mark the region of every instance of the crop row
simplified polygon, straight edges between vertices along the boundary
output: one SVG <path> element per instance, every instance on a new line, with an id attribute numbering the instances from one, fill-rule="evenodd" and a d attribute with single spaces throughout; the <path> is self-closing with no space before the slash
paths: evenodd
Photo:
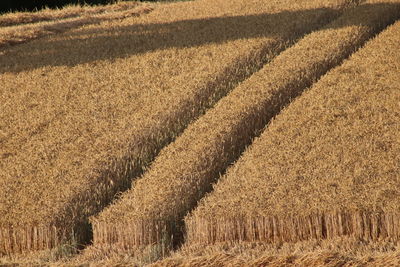
<path id="1" fill-rule="evenodd" d="M 136 2 L 121 2 L 113 5 L 97 6 L 88 6 L 72 5 L 64 7 L 60 9 L 49 9 L 47 8 L 39 11 L 33 12 L 17 12 L 7 13 L 0 15 L 0 27 L 9 26 L 13 26 L 17 25 L 33 23 L 46 21 L 50 21 L 83 16 L 92 15 L 110 12 L 121 11 L 127 10 L 137 6 L 139 4 Z"/>
<path id="2" fill-rule="evenodd" d="M 346 236 L 367 242 L 381 240 L 399 241 L 400 227 L 398 214 L 400 187 L 399 181 L 400 125 L 399 107 L 400 99 L 400 77 L 398 73 L 400 66 L 400 22 L 397 22 L 367 44 L 342 65 L 334 69 L 292 103 L 271 122 L 269 126 L 219 182 L 212 193 L 203 199 L 195 211 L 185 219 L 188 232 L 188 243 L 211 243 L 223 241 L 260 241 L 272 243 L 287 242 L 315 239 L 320 240 Z M 381 7 L 359 16 L 361 20 L 374 21 L 382 25 L 399 18 L 399 3 Z M 349 27 L 344 32 L 354 32 L 349 37 L 358 35 Z"/>
<path id="3" fill-rule="evenodd" d="M 10 46 L 27 42 L 39 38 L 66 31 L 75 28 L 90 24 L 98 24 L 103 21 L 121 19 L 128 17 L 133 17 L 150 12 L 153 8 L 143 5 L 136 5 L 138 6 L 125 10 L 119 11 L 119 10 L 97 14 L 95 13 L 81 16 L 57 20 L 53 20 L 34 23 L 33 24 L 21 25 L 0 28 L 0 47 L 1 51 L 7 50 Z"/>
<path id="4" fill-rule="evenodd" d="M 261 67 L 293 40 L 339 14 L 339 9 L 330 7 L 332 2 L 322 1 L 286 1 L 282 8 L 277 2 L 266 5 L 262 0 L 244 4 L 240 1 L 209 0 L 163 5 L 147 15 L 118 22 L 110 21 L 16 46 L 0 56 L 0 84 L 2 88 L 0 97 L 3 110 L 0 119 L 1 138 L 0 187 L 4 189 L 0 197 L 0 252 L 10 253 L 54 247 L 68 239 L 85 240 L 88 233 L 88 217 L 97 213 L 114 198 L 116 193 L 129 187 L 131 181 L 142 172 L 162 147 L 171 141 L 194 119 L 202 114 L 237 84 Z"/>
<path id="5" fill-rule="evenodd" d="M 212 185 L 219 177 L 269 121 L 275 115 L 294 98 L 326 72 L 340 63 L 375 34 L 398 18 L 399 4 L 368 1 L 362 5 L 345 10 L 343 15 L 320 29 L 306 36 L 294 45 L 283 52 L 218 102 L 214 107 L 192 124 L 171 144 L 162 150 L 147 172 L 133 184 L 131 189 L 122 195 L 119 201 L 108 207 L 92 220 L 94 232 L 94 244 L 99 247 L 110 246 L 125 248 L 134 248 L 154 244 L 169 246 L 179 241 L 182 236 L 183 218 L 210 189 Z M 202 228 L 202 220 L 197 221 L 197 217 L 189 221 L 189 240 L 213 237 L 215 232 L 224 237 L 224 225 L 218 213 L 209 212 L 210 222 L 206 222 Z M 213 198 L 217 207 L 222 210 L 226 209 L 223 201 L 228 201 L 232 194 L 240 199 L 242 190 L 248 189 L 249 198 L 252 199 L 251 189 L 260 187 L 260 195 L 264 187 L 256 183 L 250 185 L 230 183 L 229 194 L 225 191 L 226 195 L 218 194 L 218 200 Z M 262 163 L 264 158 L 260 156 L 256 161 Z M 234 202 L 228 212 L 234 212 Z M 209 201 L 210 211 L 214 203 Z M 231 169 L 236 170 L 236 165 Z"/>

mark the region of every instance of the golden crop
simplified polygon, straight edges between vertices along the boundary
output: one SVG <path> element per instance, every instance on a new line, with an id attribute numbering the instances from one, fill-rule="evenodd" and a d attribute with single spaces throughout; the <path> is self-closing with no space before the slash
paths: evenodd
<path id="1" fill-rule="evenodd" d="M 57 33 L 61 33 L 71 29 L 90 24 L 97 24 L 103 21 L 121 19 L 128 17 L 138 16 L 142 14 L 150 12 L 153 8 L 149 5 L 140 5 L 135 2 L 132 4 L 121 4 L 111 5 L 108 7 L 104 7 L 80 8 L 84 10 L 89 9 L 85 12 L 76 7 L 71 10 L 68 7 L 59 11 L 42 11 L 38 13 L 30 13 L 26 14 L 27 17 L 38 18 L 37 22 L 29 24 L 24 24 L 0 28 L 0 51 L 4 51 L 10 46 L 23 43 L 35 39 Z M 0 15 L 0 25 L 3 18 L 6 22 L 9 19 L 5 14 L 5 19 Z M 57 14 L 61 17 L 58 19 L 51 17 L 53 13 Z M 38 19 L 42 16 L 36 17 L 37 14 L 42 15 L 46 17 L 41 20 Z M 15 19 L 19 19 L 19 15 L 15 15 Z M 10 13 L 11 17 L 15 13 Z M 80 17 L 77 15 L 81 13 Z"/>
<path id="2" fill-rule="evenodd" d="M 398 240 L 400 236 L 398 220 L 398 196 L 400 186 L 398 182 L 400 146 L 400 119 L 398 111 L 400 100 L 400 77 L 398 73 L 400 66 L 400 23 L 397 22 L 367 44 L 342 65 L 332 70 L 275 118 L 261 135 L 219 182 L 212 193 L 203 199 L 193 214 L 186 218 L 189 242 L 200 243 L 241 240 L 270 242 L 274 243 L 315 239 L 330 239 L 346 236 L 365 241 Z M 394 15 L 398 16 L 399 12 L 395 11 Z"/>
<path id="3" fill-rule="evenodd" d="M 211 187 L 218 177 L 233 160 L 238 157 L 244 148 L 264 125 L 298 94 L 331 68 L 339 64 L 372 36 L 399 17 L 400 6 L 379 1 L 368 1 L 360 6 L 346 10 L 342 16 L 318 30 L 308 35 L 279 55 L 262 69 L 243 82 L 205 114 L 192 124 L 171 144 L 161 151 L 147 172 L 135 182 L 130 190 L 123 194 L 119 201 L 109 207 L 92 220 L 94 227 L 94 243 L 99 246 L 112 244 L 129 248 L 161 242 L 168 236 L 179 236 L 181 222 L 186 214 L 195 207 L 197 203 Z M 202 227 L 202 221 L 197 222 L 195 218 L 196 230 L 191 231 L 196 237 L 189 236 L 188 239 L 214 238 L 208 231 L 220 233 L 225 238 L 239 238 L 240 234 L 235 232 L 230 236 L 228 231 L 225 235 L 224 224 L 211 222 L 207 225 L 204 233 L 197 229 Z M 243 186 L 233 184 L 230 192 L 240 198 Z M 213 214 L 213 203 L 210 203 L 210 217 L 218 221 L 225 219 L 217 213 Z M 226 207 L 215 202 L 222 211 Z M 309 19 L 307 24 L 303 27 L 312 27 Z M 219 195 L 223 204 L 226 197 Z M 225 212 L 235 212 L 234 203 L 232 209 Z M 260 193 L 268 189 L 260 187 Z M 259 162 L 265 162 L 261 156 Z M 250 189 L 258 185 L 250 185 Z M 259 171 L 264 171 L 264 165 Z"/>
<path id="4" fill-rule="evenodd" d="M 63 7 L 59 9 L 51 9 L 47 8 L 40 10 L 36 12 L 18 12 L 6 13 L 0 16 L 0 27 L 9 26 L 47 21 L 50 21 L 82 16 L 93 15 L 111 12 L 119 11 L 123 11 L 137 6 L 139 2 L 118 2 L 118 3 L 109 5 L 101 6 L 91 6 L 87 5 L 83 6 L 77 5 L 70 5 Z"/>
<path id="5" fill-rule="evenodd" d="M 97 213 L 114 198 L 116 193 L 129 187 L 131 180 L 142 172 L 162 147 L 171 141 L 194 119 L 202 114 L 237 84 L 261 66 L 282 49 L 286 43 L 292 41 L 311 28 L 303 27 L 308 22 L 315 26 L 338 13 L 337 9 L 330 8 L 331 2 L 311 1 L 293 2 L 287 0 L 288 11 L 282 12 L 281 3 L 264 4 L 261 0 L 244 3 L 238 0 L 234 2 L 208 0 L 160 5 L 152 12 L 137 18 L 130 18 L 120 21 L 107 21 L 97 25 L 91 25 L 9 48 L 0 55 L 0 98 L 2 109 L 0 116 L 0 158 L 0 185 L 4 190 L 0 197 L 0 248 L 7 253 L 53 247 L 74 235 L 79 241 L 85 238 L 89 216 Z"/>
<path id="6" fill-rule="evenodd" d="M 188 2 L 149 4 L 128 3 L 77 11 L 73 8 L 57 11 L 44 11 L 28 15 L 23 13 L 0 15 L 0 141 L 0 255 L 48 249 L 72 243 L 88 242 L 93 229 L 93 256 L 113 248 L 123 253 L 146 249 L 149 255 L 161 245 L 163 254 L 186 238 L 185 248 L 194 251 L 198 247 L 219 244 L 239 244 L 236 251 L 247 250 L 241 241 L 259 242 L 264 246 L 306 242 L 329 242 L 334 239 L 349 238 L 344 247 L 356 240 L 390 242 L 399 240 L 398 212 L 400 145 L 399 95 L 400 44 L 400 0 L 297 0 L 266 1 L 262 0 L 199 0 Z M 160 264 L 196 264 L 210 266 L 219 262 L 241 264 L 242 258 L 226 259 L 219 249 L 212 255 L 210 247 L 208 255 L 186 260 L 175 258 Z M 292 261 L 303 265 L 326 260 L 323 254 L 303 254 Z M 252 258 L 254 264 L 264 264 L 266 255 L 259 253 Z M 284 260 L 281 255 L 269 262 L 276 265 Z M 395 262 L 397 257 L 387 257 L 388 262 Z M 392 23 L 383 33 L 370 40 Z"/>

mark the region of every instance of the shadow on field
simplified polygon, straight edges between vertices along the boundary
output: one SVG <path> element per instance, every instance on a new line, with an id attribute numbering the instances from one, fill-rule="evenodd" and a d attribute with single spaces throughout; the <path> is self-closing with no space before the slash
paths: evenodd
<path id="1" fill-rule="evenodd" d="M 57 35 L 50 38 L 46 38 L 36 41 L 7 48 L 4 53 L 0 55 L 0 73 L 9 72 L 18 72 L 48 66 L 73 66 L 98 60 L 110 60 L 170 48 L 187 48 L 210 44 L 215 44 L 242 39 L 275 36 L 284 29 L 288 29 L 291 34 L 300 30 L 304 22 L 315 17 L 334 16 L 339 14 L 339 10 L 324 8 L 315 9 L 292 12 L 288 11 L 274 14 L 263 14 L 242 16 L 220 17 L 190 20 L 185 20 L 163 24 L 135 24 L 124 27 L 84 29 L 70 35 L 67 39 L 58 40 Z M 400 4 L 386 3 L 380 4 L 366 4 L 358 8 L 357 15 L 365 16 L 377 9 Z"/>

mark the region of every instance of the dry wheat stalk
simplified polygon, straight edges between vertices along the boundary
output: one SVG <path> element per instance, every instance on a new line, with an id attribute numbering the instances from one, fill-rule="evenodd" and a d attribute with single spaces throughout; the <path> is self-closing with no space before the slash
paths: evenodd
<path id="1" fill-rule="evenodd" d="M 400 67 L 400 23 L 396 22 L 343 64 L 331 71 L 299 98 L 292 102 L 269 126 L 220 181 L 215 187 L 213 192 L 203 199 L 192 215 L 186 218 L 189 242 L 208 243 L 232 240 L 261 240 L 265 242 L 281 242 L 314 239 L 328 239 L 340 236 L 350 236 L 358 240 L 370 241 L 385 240 L 398 241 L 400 228 L 398 209 L 400 145 L 399 141 L 400 125 L 398 106 L 400 102 L 398 71 Z"/>
<path id="2" fill-rule="evenodd" d="M 173 143 L 162 150 L 149 170 L 133 185 L 131 190 L 125 193 L 118 202 L 109 207 L 92 221 L 95 226 L 94 237 L 95 245 L 113 244 L 118 245 L 123 243 L 123 247 L 135 247 L 162 241 L 160 237 L 178 235 L 181 219 L 190 211 L 232 160 L 239 155 L 241 151 L 264 125 L 288 102 L 328 70 L 338 64 L 371 37 L 398 18 L 400 7 L 398 3 L 389 4 L 377 1 L 370 1 L 358 7 L 345 11 L 345 14 L 320 30 L 308 35 L 292 47 L 283 52 L 270 63 L 236 88 L 213 108 L 186 129 L 184 133 Z M 199 221 L 188 222 L 189 229 L 199 229 L 204 226 L 204 231 L 192 231 L 194 235 L 198 234 L 193 240 L 213 238 L 214 232 L 219 234 L 214 240 L 257 239 L 262 228 L 257 223 L 263 224 L 263 219 L 244 221 L 239 217 L 229 224 Z M 298 228 L 288 233 L 290 227 L 285 225 L 277 234 L 276 241 L 288 241 L 302 234 L 304 238 L 315 237 L 323 238 L 324 234 L 318 230 L 324 217 L 311 217 L 304 219 L 304 223 L 310 223 L 311 230 L 301 228 L 302 220 L 295 221 Z M 151 227 L 151 221 L 164 222 L 163 227 Z M 261 234 L 266 236 L 277 231 L 273 223 L 270 232 Z M 334 228 L 326 234 L 336 236 Z M 349 215 L 351 224 L 358 219 Z M 287 233 L 289 237 L 280 237 L 279 233 Z M 231 194 L 237 194 L 240 198 L 240 193 L 231 189 Z M 147 224 L 149 228 L 142 228 L 141 224 Z M 130 236 L 127 240 L 120 240 L 124 236 Z M 129 227 L 118 227 L 121 225 L 129 225 Z M 367 225 L 376 225 L 373 221 Z M 389 234 L 394 236 L 397 230 Z"/>
<path id="3" fill-rule="evenodd" d="M 47 21 L 57 20 L 69 18 L 89 15 L 93 15 L 112 12 L 121 11 L 127 10 L 137 6 L 139 4 L 136 2 L 119 2 L 115 4 L 105 5 L 92 6 L 86 5 L 82 6 L 78 5 L 68 5 L 58 9 L 54 9 L 46 8 L 39 11 L 33 12 L 17 12 L 7 13 L 0 15 L 0 27 L 9 26 Z"/>
<path id="4" fill-rule="evenodd" d="M 57 242 L 77 233 L 78 241 L 86 234 L 75 232 L 86 224 L 89 216 L 97 213 L 114 198 L 117 192 L 129 186 L 132 179 L 141 173 L 162 147 L 178 135 L 190 121 L 199 116 L 242 80 L 280 51 L 288 41 L 295 39 L 310 28 L 303 26 L 312 21 L 315 25 L 338 12 L 336 8 L 330 8 L 332 2 L 320 1 L 288 1 L 284 13 L 279 3 L 266 4 L 260 0 L 246 3 L 242 1 L 209 0 L 161 5 L 148 15 L 84 27 L 12 47 L 0 56 L 0 76 L 2 112 L 0 116 L 1 140 L 0 187 L 5 189 L 0 196 L 0 224 L 2 231 L 12 228 L 17 232 L 39 226 L 57 229 Z M 9 252 L 21 250 L 32 237 L 31 231 L 27 231 L 28 236 L 14 239 L 7 234 L 0 247 Z M 38 240 L 47 240 L 47 231 L 39 231 Z M 48 243 L 40 241 L 37 249 L 46 248 Z M 288 20 L 288 16 L 297 20 Z"/>

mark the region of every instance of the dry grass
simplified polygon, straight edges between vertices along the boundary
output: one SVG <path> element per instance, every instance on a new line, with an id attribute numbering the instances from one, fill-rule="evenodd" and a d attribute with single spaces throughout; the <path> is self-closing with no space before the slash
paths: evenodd
<path id="1" fill-rule="evenodd" d="M 111 9 L 110 12 L 94 12 L 90 13 L 84 12 L 79 16 L 75 16 L 72 18 L 53 21 L 49 22 L 46 20 L 34 24 L 22 25 L 0 28 L 0 51 L 5 49 L 13 45 L 24 43 L 31 40 L 47 36 L 52 34 L 64 32 L 68 30 L 90 24 L 97 24 L 103 21 L 121 19 L 133 16 L 138 16 L 142 14 L 149 13 L 153 8 L 149 5 L 141 5 L 137 4 L 130 7 L 129 5 L 120 10 L 117 8 Z"/>
<path id="2" fill-rule="evenodd" d="M 346 254 L 342 254 L 328 251 L 321 251 L 306 253 L 297 253 L 285 255 L 271 255 L 264 252 L 257 257 L 247 257 L 242 255 L 246 252 L 242 250 L 239 254 L 235 254 L 220 252 L 216 252 L 212 254 L 204 256 L 187 256 L 181 257 L 177 256 L 158 261 L 150 265 L 140 261 L 136 261 L 128 257 L 112 258 L 101 261 L 90 261 L 92 262 L 79 261 L 72 263 L 69 262 L 64 265 L 57 266 L 81 266 L 78 264 L 90 264 L 90 266 L 141 266 L 164 267 L 209 267 L 232 266 L 243 266 L 288 267 L 370 267 L 386 267 L 391 266 L 395 267 L 400 265 L 400 252 L 389 252 L 370 255 L 365 255 L 361 257 L 353 257 Z"/>
<path id="3" fill-rule="evenodd" d="M 278 256 L 264 255 L 254 259 L 244 259 L 239 255 L 233 255 L 222 253 L 216 253 L 213 255 L 207 256 L 191 257 L 172 259 L 167 259 L 150 266 L 165 267 L 208 267 L 231 266 L 252 266 L 275 267 L 339 267 L 377 267 L 400 266 L 400 252 L 390 253 L 385 253 L 379 256 L 366 256 L 362 258 L 353 258 L 341 254 L 329 252 L 315 252 L 313 253 Z"/>
<path id="4" fill-rule="evenodd" d="M 115 246 L 112 252 L 92 247 L 86 249 L 84 254 L 71 258 L 58 258 L 61 252 L 60 248 L 47 252 L 43 251 L 30 253 L 24 256 L 16 255 L 0 258 L 0 264 L 8 266 L 18 265 L 25 266 L 64 266 L 68 267 L 77 266 L 172 266 L 269 266 L 305 266 L 329 266 L 334 267 L 343 266 L 347 267 L 354 266 L 399 266 L 399 246 L 391 242 L 364 243 L 347 238 L 337 238 L 334 243 L 332 240 L 306 241 L 295 243 L 275 244 L 243 242 L 239 244 L 235 243 L 221 243 L 210 246 L 184 246 L 168 258 L 158 261 L 151 265 L 149 263 L 154 262 L 155 256 L 154 251 L 140 251 L 137 255 L 129 254 L 124 250 L 119 251 Z"/>
<path id="5" fill-rule="evenodd" d="M 68 267 L 77 266 L 85 266 L 86 262 L 82 261 L 76 261 L 75 259 L 79 252 L 76 247 L 72 244 L 63 244 L 63 245 L 47 250 L 33 251 L 22 254 L 17 254 L 0 256 L 0 266 L 4 267 L 19 266 L 70 266 Z"/>
<path id="6" fill-rule="evenodd" d="M 202 200 L 197 208 L 186 220 L 189 243 L 212 243 L 222 241 L 256 240 L 275 243 L 313 239 L 331 239 L 338 236 L 347 236 L 367 242 L 383 240 L 398 241 L 400 234 L 398 197 L 400 193 L 399 177 L 400 133 L 399 107 L 400 99 L 400 53 L 400 23 L 398 22 L 374 39 L 342 65 L 331 71 L 274 119 L 262 134 L 218 183 L 211 194 Z"/>
<path id="7" fill-rule="evenodd" d="M 0 98 L 2 109 L 0 116 L 0 187 L 5 189 L 0 196 L 0 253 L 11 253 L 53 247 L 75 236 L 77 243 L 86 238 L 88 217 L 98 212 L 114 198 L 117 192 L 129 187 L 131 179 L 140 174 L 161 148 L 182 131 L 189 122 L 200 115 L 242 80 L 284 48 L 285 44 L 310 29 L 308 24 L 318 25 L 329 17 L 337 15 L 337 11 L 329 7 L 334 3 L 325 1 L 288 1 L 284 3 L 291 8 L 282 9 L 282 2 L 266 4 L 262 0 L 244 1 L 206 0 L 161 5 L 148 15 L 116 22 L 108 21 L 12 47 L 0 55 L 0 86 Z"/>
<path id="8" fill-rule="evenodd" d="M 6 13 L 0 16 L 0 27 L 11 26 L 22 24 L 34 23 L 39 22 L 50 21 L 63 19 L 77 17 L 90 15 L 94 15 L 111 12 L 119 11 L 123 11 L 137 6 L 139 2 L 117 2 L 119 3 L 108 5 L 95 6 L 83 5 L 85 6 L 77 5 L 69 5 L 59 9 L 54 9 L 46 8 L 39 11 L 33 12 L 16 12 Z"/>
<path id="9" fill-rule="evenodd" d="M 242 83 L 203 116 L 188 127 L 176 141 L 162 150 L 148 171 L 133 185 L 131 190 L 123 194 L 120 200 L 93 219 L 94 241 L 95 246 L 116 246 L 127 249 L 149 244 L 170 242 L 172 236 L 179 240 L 181 232 L 180 225 L 183 218 L 196 204 L 199 199 L 210 189 L 211 185 L 232 161 L 239 156 L 243 149 L 274 115 L 294 97 L 328 70 L 338 64 L 367 40 L 399 16 L 400 5 L 388 4 L 381 1 L 370 1 L 363 5 L 346 11 L 344 15 L 317 31 L 306 36 L 295 45 L 283 52 L 261 70 Z M 210 225 L 211 230 L 219 225 Z M 219 230 L 223 235 L 223 228 Z"/>
<path id="10" fill-rule="evenodd" d="M 304 241 L 295 243 L 271 244 L 260 242 L 248 242 L 234 243 L 226 242 L 203 246 L 184 246 L 168 258 L 155 262 L 152 266 L 166 267 L 201 266 L 268 266 L 273 267 L 290 266 L 297 267 L 302 266 L 307 267 L 312 266 L 325 267 L 376 266 L 398 266 L 400 262 L 399 246 L 391 242 L 364 243 L 348 238 L 336 238 L 333 243 L 332 240 L 322 240 Z M 117 260 L 113 259 L 113 262 L 123 262 L 122 259 Z"/>

